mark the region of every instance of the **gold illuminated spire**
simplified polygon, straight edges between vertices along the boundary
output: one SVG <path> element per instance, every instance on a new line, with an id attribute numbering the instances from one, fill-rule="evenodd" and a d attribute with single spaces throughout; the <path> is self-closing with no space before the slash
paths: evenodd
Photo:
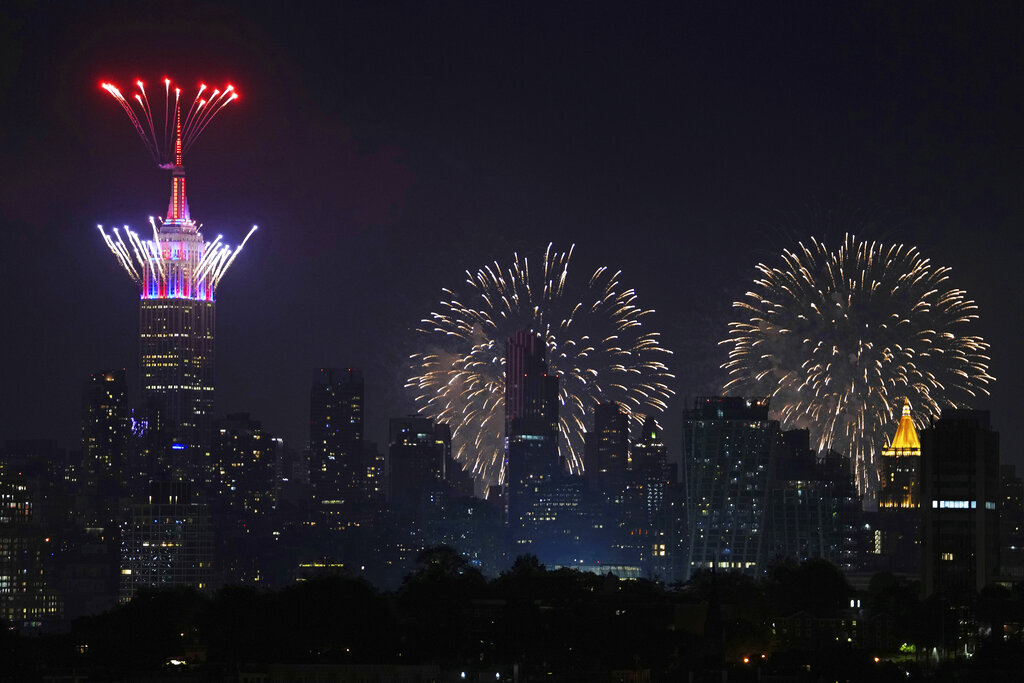
<path id="1" fill-rule="evenodd" d="M 905 398 L 900 422 L 892 441 L 888 446 L 882 449 L 883 458 L 878 462 L 881 488 L 879 496 L 879 508 L 915 509 L 919 507 L 918 485 L 921 448 L 919 439 L 911 417 L 909 400 Z"/>
<path id="2" fill-rule="evenodd" d="M 895 435 L 889 447 L 883 450 L 883 455 L 895 455 L 897 451 L 913 451 L 918 455 L 920 451 L 920 442 L 912 421 L 910 414 L 910 406 L 909 399 L 905 399 L 900 422 Z"/>

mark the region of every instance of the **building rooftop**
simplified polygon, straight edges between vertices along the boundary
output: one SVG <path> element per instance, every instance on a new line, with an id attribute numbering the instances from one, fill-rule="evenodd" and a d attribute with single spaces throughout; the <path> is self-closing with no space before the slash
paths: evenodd
<path id="1" fill-rule="evenodd" d="M 884 454 L 888 455 L 892 455 L 894 451 L 904 451 L 911 450 L 920 452 L 921 447 L 919 439 L 910 414 L 910 406 L 909 399 L 905 399 L 901 418 L 896 432 L 890 445 L 884 450 Z"/>

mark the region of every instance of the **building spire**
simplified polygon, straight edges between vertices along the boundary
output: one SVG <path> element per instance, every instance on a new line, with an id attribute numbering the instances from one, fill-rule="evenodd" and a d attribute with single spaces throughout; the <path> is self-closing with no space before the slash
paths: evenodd
<path id="1" fill-rule="evenodd" d="M 182 130 L 180 109 L 176 109 L 174 156 L 174 165 L 172 169 L 172 188 L 166 223 L 174 223 L 190 222 L 190 215 L 185 192 L 185 173 L 182 162 Z"/>
<path id="2" fill-rule="evenodd" d="M 920 451 L 920 442 L 912 421 L 910 407 L 909 399 L 905 398 L 900 422 L 895 435 L 888 450 L 911 450 Z"/>

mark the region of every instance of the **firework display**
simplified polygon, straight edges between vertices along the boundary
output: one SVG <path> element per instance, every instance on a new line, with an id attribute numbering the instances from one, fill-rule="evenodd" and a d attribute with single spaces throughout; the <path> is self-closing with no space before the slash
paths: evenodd
<path id="1" fill-rule="evenodd" d="M 950 268 L 935 266 L 914 247 L 867 242 L 848 234 L 835 251 L 816 239 L 794 251 L 784 250 L 780 266 L 758 265 L 754 289 L 734 304 L 746 320 L 730 323 L 728 361 L 723 366 L 730 375 L 724 391 L 771 395 L 773 409 L 786 428 L 808 428 L 819 450 L 830 448 L 851 457 L 860 491 L 870 498 L 877 479 L 872 455 L 884 445 L 884 431 L 907 398 L 913 404 L 915 421 L 920 424 L 937 417 L 943 407 L 959 407 L 981 393 L 994 378 L 988 373 L 988 345 L 980 336 L 969 334 L 979 310 L 965 292 L 948 284 Z"/>
<path id="2" fill-rule="evenodd" d="M 588 279 L 570 275 L 571 252 L 558 252 L 549 244 L 539 265 L 532 268 L 529 258 L 516 254 L 508 267 L 497 262 L 467 273 L 463 292 L 446 289 L 438 312 L 434 312 L 418 327 L 427 351 L 411 355 L 412 374 L 406 386 L 414 390 L 419 412 L 451 425 L 453 450 L 478 481 L 493 483 L 503 482 L 505 353 L 507 338 L 528 327 L 544 337 L 549 370 L 558 376 L 560 449 L 571 472 L 583 472 L 583 439 L 593 406 L 600 401 L 617 401 L 634 420 L 643 420 L 645 410 L 662 411 L 673 392 L 667 383 L 674 378 L 663 361 L 671 352 L 661 347 L 658 332 L 646 331 L 641 321 L 654 311 L 640 307 L 635 290 L 622 286 L 619 273 L 600 266 Z"/>
<path id="3" fill-rule="evenodd" d="M 162 168 L 171 169 L 182 164 L 182 159 L 215 116 L 229 104 L 240 97 L 234 86 L 229 84 L 222 88 L 215 88 L 207 94 L 208 86 L 201 84 L 182 122 L 181 111 L 181 88 L 174 87 L 172 100 L 171 79 L 164 78 L 164 121 L 161 133 L 157 133 L 152 110 L 143 81 L 136 80 L 135 85 L 138 91 L 129 95 L 134 107 L 123 95 L 118 87 L 110 83 L 100 83 L 101 88 L 106 91 L 120 104 L 157 164 Z"/>
<path id="4" fill-rule="evenodd" d="M 124 236 L 114 227 L 112 235 L 105 232 L 102 225 L 97 226 L 105 242 L 124 269 L 140 287 L 142 299 L 180 298 L 213 301 L 216 287 L 257 226 L 253 226 L 240 244 L 234 248 L 222 243 L 220 235 L 209 245 L 202 241 L 201 234 L 196 233 L 198 240 L 183 239 L 180 234 L 171 239 L 166 235 L 161 240 L 161 232 L 151 216 L 150 220 L 153 230 L 153 240 L 145 240 L 124 225 Z"/>
<path id="5" fill-rule="evenodd" d="M 144 240 L 125 225 L 123 236 L 116 227 L 110 235 L 99 225 L 103 239 L 122 267 L 140 287 L 142 299 L 189 299 L 213 301 L 216 287 L 248 239 L 256 229 L 254 225 L 238 247 L 233 248 L 221 242 L 221 235 L 208 245 L 190 215 L 186 194 L 183 157 L 216 115 L 240 96 L 232 85 L 214 89 L 207 95 L 207 86 L 202 84 L 183 117 L 180 88 L 172 88 L 170 79 L 164 78 L 163 127 L 158 131 L 144 84 L 140 79 L 135 82 L 137 91 L 126 98 L 117 86 L 103 82 L 100 87 L 110 94 L 122 107 L 159 167 L 172 171 L 171 197 L 166 217 L 160 219 L 160 225 L 150 216 L 153 240 Z"/>

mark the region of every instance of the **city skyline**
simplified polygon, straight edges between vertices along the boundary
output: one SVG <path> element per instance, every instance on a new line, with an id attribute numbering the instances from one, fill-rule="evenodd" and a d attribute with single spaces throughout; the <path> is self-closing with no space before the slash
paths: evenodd
<path id="1" fill-rule="evenodd" d="M 459 273 L 516 252 L 537 254 L 549 241 L 575 245 L 580 271 L 606 263 L 623 271 L 665 331 L 664 345 L 675 352 L 676 395 L 662 419 L 668 435 L 676 434 L 688 398 L 717 390 L 725 355 L 717 343 L 758 262 L 801 239 L 855 228 L 863 238 L 917 244 L 925 257 L 952 267 L 954 280 L 980 304 L 980 332 L 992 345 L 993 395 L 972 407 L 993 410 L 993 425 L 1004 430 L 1004 460 L 1020 463 L 1020 438 L 1004 429 L 1013 422 L 1022 378 L 1012 365 L 1021 350 L 1010 315 L 1018 291 L 991 273 L 1009 272 L 1020 236 L 1007 155 L 1019 145 L 1015 113 L 985 106 L 979 92 L 1006 92 L 1001 75 L 985 67 L 1003 58 L 1010 44 L 997 29 L 988 44 L 943 42 L 952 16 L 893 11 L 874 24 L 858 13 L 701 17 L 719 28 L 732 27 L 766 49 L 793 39 L 794 55 L 774 50 L 760 67 L 733 35 L 720 50 L 695 34 L 685 18 L 648 9 L 632 26 L 615 27 L 618 9 L 604 7 L 580 19 L 595 37 L 585 38 L 539 24 L 557 18 L 536 7 L 498 16 L 469 12 L 435 38 L 417 38 L 411 29 L 419 19 L 443 24 L 444 9 L 399 12 L 346 7 L 328 17 L 349 32 L 361 22 L 395 21 L 397 39 L 426 51 L 425 70 L 452 72 L 427 90 L 403 59 L 342 60 L 349 47 L 301 55 L 305 24 L 264 7 L 238 18 L 238 35 L 269 37 L 272 21 L 283 26 L 255 57 L 238 37 L 200 47 L 179 66 L 143 49 L 136 27 L 152 21 L 141 11 L 123 25 L 85 9 L 11 17 L 30 36 L 43 31 L 66 37 L 52 58 L 40 60 L 25 38 L 17 73 L 41 85 L 17 105 L 3 105 L 8 152 L 25 172 L 4 187 L 5 226 L 20 247 L 5 254 L 3 276 L 8 292 L 38 271 L 31 297 L 15 297 L 10 306 L 26 335 L 5 337 L 6 356 L 18 359 L 10 381 L 28 389 L 4 393 L 0 439 L 52 436 L 73 449 L 78 436 L 76 404 L 88 375 L 112 367 L 135 368 L 133 297 L 111 262 L 95 268 L 104 245 L 95 245 L 95 223 L 130 223 L 157 212 L 165 199 L 165 174 L 145 168 L 145 158 L 95 83 L 164 72 L 190 83 L 207 67 L 246 86 L 246 97 L 195 159 L 190 199 L 207 228 L 239 242 L 252 222 L 265 225 L 259 245 L 224 284 L 218 339 L 221 395 L 213 417 L 246 410 L 297 447 L 303 443 L 309 372 L 319 366 L 361 367 L 367 375 L 367 438 L 382 442 L 388 418 L 414 412 L 402 363 L 417 344 L 414 327 Z M 605 79 L 570 77 L 597 55 L 597 36 L 608 39 L 626 74 L 599 60 Z M 442 39 L 463 36 L 462 48 L 485 59 L 475 65 Z M 935 56 L 941 44 L 967 71 L 958 74 Z M 70 37 L 76 21 L 109 40 Z M 925 85 L 936 79 L 957 96 L 934 97 Z M 546 75 L 537 69 L 565 51 L 568 60 Z M 527 96 L 505 113 L 499 106 L 508 92 Z M 813 123 L 803 132 L 787 120 L 794 111 Z M 755 29 L 759 18 L 782 31 L 777 37 Z M 917 87 L 908 91 L 886 78 L 894 72 Z M 824 88 L 830 77 L 864 87 Z M 967 17 L 991 29 L 997 16 Z M 331 74 L 342 88 L 314 87 Z M 824 65 L 808 65 L 805 56 L 826 54 Z M 176 15 L 169 26 L 192 26 L 188 16 Z M 740 115 L 742 101 L 753 96 L 754 110 Z M 669 454 L 678 459 L 680 444 L 670 435 Z M 469 82 L 476 94 L 450 98 Z M 707 109 L 674 122 L 672 115 L 697 109 Z M 863 43 L 878 49 L 844 53 Z M 61 202 L 40 202 L 55 191 Z M 33 410 L 46 399 L 54 410 Z"/>
<path id="2" fill-rule="evenodd" d="M 54 6 L 22 2 L 0 8 L 0 147 L 9 173 L 0 185 L 0 285 L 7 295 L 0 350 L 7 359 L 0 416 L 0 678 L 295 679 L 637 681 L 791 678 L 1013 680 L 1024 648 L 1024 447 L 1017 263 L 1024 247 L 1021 154 L 1024 149 L 1023 8 L 792 5 L 731 7 L 613 3 L 287 3 L 184 0 L 173 5 L 115 0 Z"/>

